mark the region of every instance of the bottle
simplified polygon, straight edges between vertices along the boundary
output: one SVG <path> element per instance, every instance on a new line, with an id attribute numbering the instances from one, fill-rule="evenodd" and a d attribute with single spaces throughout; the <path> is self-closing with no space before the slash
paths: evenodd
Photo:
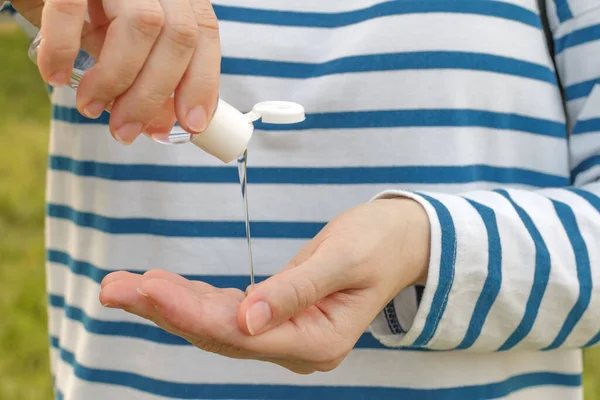
<path id="1" fill-rule="evenodd" d="M 202 134 L 190 134 L 176 124 L 169 134 L 146 134 L 150 139 L 163 144 L 174 144 L 191 143 L 224 162 L 228 163 L 240 157 L 246 149 L 254 130 L 253 122 L 262 118 L 262 123 L 273 124 L 292 124 L 301 122 L 305 120 L 305 112 L 302 106 L 295 103 L 283 101 L 269 101 L 256 104 L 251 111 L 245 114 L 239 111 L 219 98 L 217 108 L 207 129 Z M 76 91 L 85 73 L 96 64 L 94 58 L 83 50 L 80 50 L 75 62 L 68 86 Z M 42 39 L 40 32 L 31 43 L 28 53 L 30 59 L 37 64 L 37 55 Z"/>

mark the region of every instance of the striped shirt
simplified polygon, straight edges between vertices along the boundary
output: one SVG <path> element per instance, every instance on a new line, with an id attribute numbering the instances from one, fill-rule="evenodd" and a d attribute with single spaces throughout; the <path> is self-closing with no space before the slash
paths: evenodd
<path id="1" fill-rule="evenodd" d="M 52 370 L 58 399 L 491 399 L 564 400 L 581 399 L 582 349 L 600 342 L 600 210 L 600 66 L 600 3 L 596 0 L 548 0 L 546 6 L 554 59 L 547 45 L 537 0 L 220 0 L 213 3 L 220 22 L 223 53 L 221 97 L 242 111 L 259 101 L 277 99 L 296 101 L 307 107 L 306 122 L 285 127 L 259 124 L 249 147 L 249 190 L 256 272 L 264 278 L 277 272 L 326 222 L 343 211 L 376 196 L 410 196 L 424 205 L 431 220 L 431 265 L 424 292 L 412 287 L 402 291 L 380 314 L 341 366 L 332 372 L 300 376 L 270 364 L 229 359 L 200 351 L 144 320 L 121 311 L 102 308 L 98 301 L 99 282 L 110 271 L 162 268 L 216 285 L 245 288 L 248 283 L 243 210 L 235 165 L 223 165 L 191 145 L 163 146 L 141 137 L 130 147 L 122 147 L 109 136 L 106 116 L 94 121 L 83 118 L 74 107 L 74 95 L 68 88 L 54 91 L 47 199 L 47 272 Z"/>

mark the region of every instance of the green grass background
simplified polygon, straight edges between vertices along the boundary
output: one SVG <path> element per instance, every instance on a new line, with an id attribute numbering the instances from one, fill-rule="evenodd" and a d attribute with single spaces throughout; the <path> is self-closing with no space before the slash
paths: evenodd
<path id="1" fill-rule="evenodd" d="M 0 23 L 0 400 L 44 400 L 52 398 L 51 382 L 48 363 L 48 349 L 44 268 L 44 192 L 47 161 L 48 128 L 50 113 L 47 93 L 35 67 L 26 56 L 29 40 L 15 26 Z M 600 400 L 600 348 L 585 352 L 585 378 L 586 400 Z"/>

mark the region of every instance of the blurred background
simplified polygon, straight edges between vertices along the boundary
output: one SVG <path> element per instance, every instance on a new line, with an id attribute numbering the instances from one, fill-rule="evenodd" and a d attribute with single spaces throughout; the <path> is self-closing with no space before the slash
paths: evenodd
<path id="1" fill-rule="evenodd" d="M 48 348 L 44 267 L 44 195 L 50 110 L 47 90 L 35 67 L 27 58 L 28 38 L 8 17 L 0 13 L 0 400 L 52 400 L 51 379 L 48 362 Z M 585 352 L 585 379 L 586 400 L 600 400 L 600 347 Z"/>

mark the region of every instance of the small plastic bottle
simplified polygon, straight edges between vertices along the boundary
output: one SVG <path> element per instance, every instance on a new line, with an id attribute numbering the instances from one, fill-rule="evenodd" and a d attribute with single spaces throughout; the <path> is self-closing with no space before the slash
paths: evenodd
<path id="1" fill-rule="evenodd" d="M 150 139 L 163 144 L 174 144 L 191 143 L 226 163 L 230 162 L 240 157 L 247 147 L 254 130 L 253 122 L 262 118 L 263 123 L 274 124 L 292 124 L 304 121 L 305 117 L 304 108 L 299 104 L 281 101 L 262 102 L 255 105 L 250 113 L 244 114 L 219 98 L 217 109 L 207 129 L 202 134 L 191 134 L 182 129 L 179 125 L 175 125 L 170 133 L 158 135 L 154 134 L 146 134 Z M 68 87 L 69 86 L 76 91 L 86 72 L 96 64 L 93 57 L 81 49 L 75 61 Z M 37 34 L 31 45 L 28 53 L 31 60 L 37 64 L 37 55 L 42 39 L 41 34 Z"/>

